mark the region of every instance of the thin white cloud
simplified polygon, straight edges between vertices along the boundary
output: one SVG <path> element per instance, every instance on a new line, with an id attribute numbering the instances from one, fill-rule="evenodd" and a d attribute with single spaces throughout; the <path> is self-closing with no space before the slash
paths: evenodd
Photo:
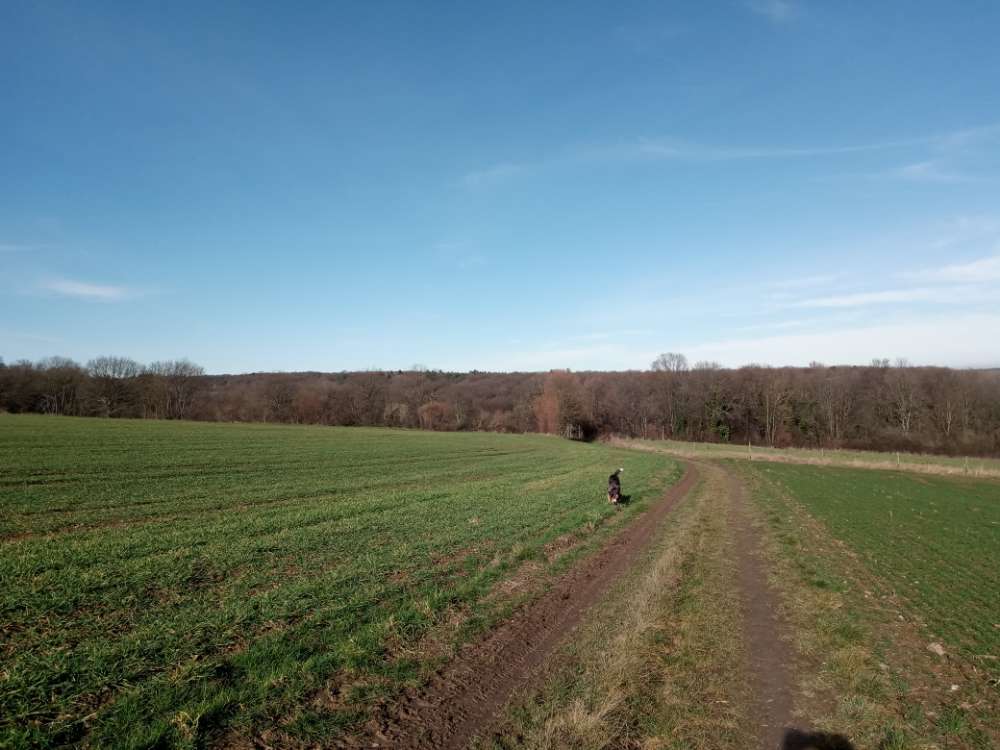
<path id="1" fill-rule="evenodd" d="M 39 286 L 42 290 L 62 296 L 94 301 L 110 302 L 123 300 L 130 297 L 135 296 L 135 292 L 125 287 L 112 285 L 98 284 L 68 279 L 50 279 L 42 282 Z"/>
<path id="2" fill-rule="evenodd" d="M 931 136 L 869 143 L 825 146 L 757 146 L 704 144 L 670 137 L 644 137 L 630 143 L 592 149 L 583 152 L 582 158 L 588 160 L 604 160 L 619 161 L 640 160 L 717 161 L 788 159 L 833 156 L 926 146 L 936 143 L 941 136 Z"/>
<path id="3" fill-rule="evenodd" d="M 823 330 L 828 329 L 833 323 L 840 324 L 857 322 L 862 315 L 849 311 L 833 314 L 825 314 L 821 317 L 817 317 L 801 319 L 778 320 L 749 325 L 739 326 L 730 330 L 737 332 L 751 332 L 784 331 L 792 329 L 800 329 L 813 328 Z"/>
<path id="4" fill-rule="evenodd" d="M 916 288 L 854 293 L 799 300 L 787 303 L 783 306 L 791 308 L 848 308 L 873 305 L 926 302 L 949 303 L 966 303 L 982 296 L 975 291 L 964 287 L 933 288 L 927 287 L 916 287 Z"/>
<path id="5" fill-rule="evenodd" d="M 928 160 L 904 165 L 890 170 L 884 175 L 892 178 L 896 178 L 914 182 L 949 183 L 966 182 L 971 178 L 948 170 L 938 160 Z"/>
<path id="6" fill-rule="evenodd" d="M 903 274 L 905 278 L 925 282 L 956 283 L 983 283 L 1000 281 L 1000 254 L 965 263 L 952 264 L 936 268 L 924 269 Z"/>
<path id="7" fill-rule="evenodd" d="M 575 335 L 568 337 L 569 341 L 577 342 L 594 341 L 604 341 L 612 339 L 624 338 L 648 335 L 654 332 L 648 329 L 625 329 L 623 330 L 606 331 Z"/>
<path id="8" fill-rule="evenodd" d="M 955 130 L 936 139 L 937 145 L 945 149 L 963 149 L 982 144 L 993 140 L 1000 136 L 1000 123 L 993 123 L 985 125 Z"/>
<path id="9" fill-rule="evenodd" d="M 825 325 L 809 321 L 809 330 L 783 331 L 757 336 L 737 336 L 649 348 L 643 345 L 632 346 L 619 342 L 601 342 L 582 346 L 523 348 L 521 340 L 509 341 L 510 348 L 479 360 L 450 363 L 445 369 L 468 369 L 542 371 L 558 368 L 602 370 L 647 369 L 657 354 L 665 349 L 681 352 L 692 362 L 702 360 L 717 361 L 728 367 L 737 367 L 753 362 L 782 366 L 804 366 L 813 360 L 833 364 L 867 364 L 874 358 L 905 358 L 917 364 L 962 367 L 1000 367 L 1000 314 L 955 312 L 941 315 L 916 315 L 879 322 L 870 320 L 829 322 Z M 663 337 L 677 342 L 677 332 Z"/>
<path id="10" fill-rule="evenodd" d="M 484 187 L 499 183 L 524 172 L 529 168 L 526 164 L 514 163 L 501 163 L 482 170 L 469 172 L 461 178 L 461 182 L 465 187 L 474 188 Z"/>
<path id="11" fill-rule="evenodd" d="M 864 364 L 877 357 L 904 357 L 917 364 L 975 367 L 1000 365 L 1000 314 L 958 314 L 804 333 L 722 340 L 681 348 L 690 360 L 716 360 L 728 366 L 738 366 L 751 362 L 762 362 L 774 365 L 805 365 L 811 361 L 822 361 L 832 364 Z"/>
<path id="12" fill-rule="evenodd" d="M 502 183 L 527 173 L 555 167 L 586 163 L 622 163 L 650 161 L 724 162 L 750 160 L 772 160 L 834 157 L 852 154 L 917 148 L 936 149 L 953 158 L 975 144 L 984 142 L 1000 134 L 1000 123 L 932 135 L 856 144 L 807 146 L 706 144 L 670 137 L 642 137 L 630 141 L 568 148 L 557 154 L 537 161 L 503 162 L 481 170 L 471 171 L 460 178 L 459 183 L 467 188 L 482 188 Z M 876 173 L 858 173 L 844 176 L 885 179 L 890 178 L 929 182 L 947 182 L 970 181 L 974 179 L 958 173 L 948 171 L 941 159 L 928 159 Z"/>
<path id="13" fill-rule="evenodd" d="M 763 16 L 776 23 L 786 22 L 798 14 L 798 6 L 789 0 L 748 0 L 745 4 L 750 10 L 759 15 Z"/>
<path id="14" fill-rule="evenodd" d="M 784 290 L 798 289 L 803 288 L 827 285 L 841 278 L 844 274 L 819 274 L 808 276 L 788 279 L 771 282 L 769 286 L 775 289 Z"/>
<path id="15" fill-rule="evenodd" d="M 990 216 L 959 216 L 946 223 L 943 227 L 938 228 L 939 236 L 929 244 L 933 249 L 942 249 L 959 245 L 1000 237 L 1000 220 Z"/>

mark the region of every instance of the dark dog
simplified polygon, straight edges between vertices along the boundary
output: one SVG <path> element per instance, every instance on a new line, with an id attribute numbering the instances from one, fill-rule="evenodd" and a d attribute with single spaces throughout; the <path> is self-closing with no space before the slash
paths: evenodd
<path id="1" fill-rule="evenodd" d="M 608 499 L 611 504 L 618 504 L 621 499 L 621 484 L 619 476 L 623 471 L 623 468 L 619 468 L 616 472 L 609 476 L 608 483 Z"/>

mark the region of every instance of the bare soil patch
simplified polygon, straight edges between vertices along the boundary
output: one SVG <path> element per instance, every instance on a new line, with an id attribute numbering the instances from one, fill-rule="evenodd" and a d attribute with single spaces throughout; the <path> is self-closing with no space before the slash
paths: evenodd
<path id="1" fill-rule="evenodd" d="M 747 507 L 747 493 L 742 481 L 731 472 L 727 472 L 732 503 L 732 520 L 735 526 L 736 549 L 744 635 L 747 651 L 747 666 L 754 708 L 752 713 L 761 748 L 775 749 L 781 747 L 782 739 L 792 720 L 793 710 L 793 683 L 794 650 L 790 642 L 787 625 L 779 615 L 779 598 L 768 582 L 766 563 L 762 558 L 762 550 Z"/>

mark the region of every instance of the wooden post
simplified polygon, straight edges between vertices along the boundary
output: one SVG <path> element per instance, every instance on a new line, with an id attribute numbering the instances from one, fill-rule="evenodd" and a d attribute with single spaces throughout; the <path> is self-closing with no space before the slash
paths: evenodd
<path id="1" fill-rule="evenodd" d="M 751 442 L 749 436 L 748 437 L 748 457 L 751 462 L 752 460 L 752 453 Z"/>
<path id="2" fill-rule="evenodd" d="M 900 465 L 900 455 L 898 451 L 896 453 L 896 459 L 897 467 L 901 466 Z"/>

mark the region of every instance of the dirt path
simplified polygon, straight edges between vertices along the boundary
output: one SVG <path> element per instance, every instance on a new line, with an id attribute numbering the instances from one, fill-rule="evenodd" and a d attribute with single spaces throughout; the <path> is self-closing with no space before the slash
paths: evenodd
<path id="1" fill-rule="evenodd" d="M 660 523 L 697 482 L 698 471 L 687 464 L 682 478 L 665 496 L 619 532 L 597 553 L 590 556 L 562 576 L 541 598 L 518 611 L 481 641 L 463 648 L 424 688 L 405 693 L 401 700 L 369 726 L 366 735 L 351 742 L 349 747 L 464 749 L 474 737 L 490 727 L 513 692 L 530 684 L 542 671 L 547 659 L 590 609 L 647 547 Z"/>
<path id="2" fill-rule="evenodd" d="M 744 639 L 748 656 L 747 665 L 751 691 L 752 714 L 761 749 L 772 750 L 781 748 L 786 730 L 792 727 L 794 650 L 788 639 L 789 627 L 778 615 L 778 595 L 768 582 L 757 533 L 751 523 L 746 486 L 732 470 L 726 470 L 731 500 L 732 520 L 734 526 L 743 618 Z"/>

